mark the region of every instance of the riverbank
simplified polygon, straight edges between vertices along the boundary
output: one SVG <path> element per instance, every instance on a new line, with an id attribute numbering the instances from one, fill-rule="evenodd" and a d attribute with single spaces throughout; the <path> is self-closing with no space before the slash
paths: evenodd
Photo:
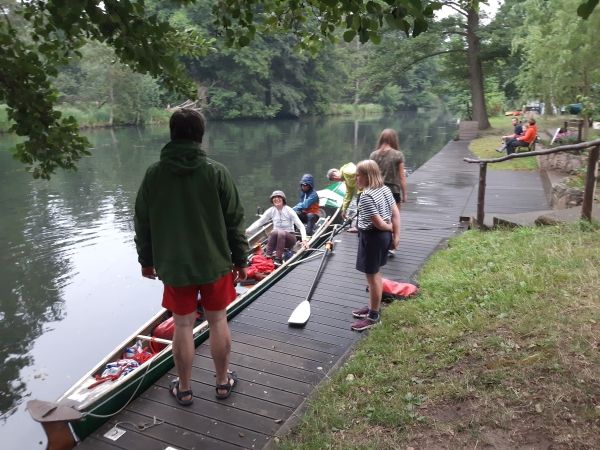
<path id="1" fill-rule="evenodd" d="M 383 322 L 358 344 L 348 363 L 320 388 L 299 428 L 281 442 L 279 448 L 450 448 L 494 447 L 499 449 L 560 447 L 593 448 L 600 439 L 598 425 L 600 414 L 600 358 L 597 351 L 600 320 L 597 293 L 600 288 L 600 275 L 596 256 L 600 249 L 600 228 L 582 222 L 564 226 L 495 231 L 486 233 L 470 231 L 450 241 L 447 249 L 435 254 L 420 276 L 421 294 L 414 300 L 394 303 L 383 311 Z"/>
<path id="2" fill-rule="evenodd" d="M 68 105 L 59 105 L 56 109 L 62 113 L 64 117 L 73 116 L 77 120 L 80 129 L 106 128 L 124 126 L 137 126 L 143 124 L 147 125 L 168 124 L 172 111 L 162 108 L 151 108 L 128 120 L 117 119 L 113 121 L 113 125 L 109 125 L 110 115 L 110 110 L 108 106 L 104 106 L 100 108 L 84 108 Z M 386 112 L 383 106 L 376 104 L 329 104 L 329 113 L 324 116 L 362 115 L 373 114 L 381 114 Z M 7 133 L 13 122 L 9 122 L 6 111 L 7 105 L 0 105 L 0 133 Z M 210 120 L 227 120 L 218 117 Z"/>

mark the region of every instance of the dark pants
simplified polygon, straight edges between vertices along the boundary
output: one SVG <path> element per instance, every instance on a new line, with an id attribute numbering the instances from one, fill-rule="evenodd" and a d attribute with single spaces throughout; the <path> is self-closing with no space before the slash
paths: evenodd
<path id="1" fill-rule="evenodd" d="M 319 218 L 318 214 L 301 212 L 297 214 L 299 215 L 298 216 L 301 221 L 306 224 L 306 231 L 307 235 L 311 236 L 312 235 L 314 231 L 314 227 L 317 222 Z"/>
<path id="2" fill-rule="evenodd" d="M 276 253 L 275 258 L 281 260 L 283 256 L 284 248 L 292 249 L 297 241 L 295 235 L 289 232 L 281 230 L 274 230 L 270 233 L 269 237 L 266 250 L 267 256 L 271 255 L 274 249 Z"/>
<path id="3" fill-rule="evenodd" d="M 375 274 L 380 272 L 380 267 L 387 264 L 388 251 L 392 242 L 392 233 L 388 231 L 382 231 L 375 228 L 370 230 L 359 230 L 359 244 L 357 253 L 356 268 L 357 270 L 366 274 Z"/>
<path id="4" fill-rule="evenodd" d="M 511 139 L 507 140 L 507 155 L 514 153 L 516 148 L 519 147 L 528 147 L 530 144 L 524 141 L 516 139 Z"/>

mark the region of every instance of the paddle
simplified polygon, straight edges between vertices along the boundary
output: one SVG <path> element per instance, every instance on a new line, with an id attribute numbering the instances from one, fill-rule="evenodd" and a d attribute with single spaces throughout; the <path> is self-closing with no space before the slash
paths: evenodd
<path id="1" fill-rule="evenodd" d="M 350 218 L 341 226 L 336 229 L 332 234 L 331 239 L 325 245 L 326 248 L 317 270 L 309 291 L 304 301 L 303 301 L 297 306 L 288 319 L 288 324 L 292 326 L 304 326 L 310 317 L 311 313 L 310 300 L 315 289 L 322 269 L 324 265 L 326 258 L 332 249 L 333 247 L 333 237 L 339 233 L 343 229 L 350 224 L 351 220 Z"/>

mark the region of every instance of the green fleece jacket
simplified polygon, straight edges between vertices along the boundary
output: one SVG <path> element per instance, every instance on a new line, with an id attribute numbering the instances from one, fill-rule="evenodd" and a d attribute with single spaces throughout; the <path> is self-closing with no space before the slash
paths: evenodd
<path id="1" fill-rule="evenodd" d="M 159 161 L 148 168 L 137 195 L 134 220 L 136 245 L 140 264 L 144 267 L 154 266 L 158 277 L 168 286 L 182 286 L 215 282 L 232 270 L 232 263 L 241 268 L 247 266 L 248 244 L 244 227 L 244 213 L 236 186 L 225 166 L 208 158 L 198 143 L 188 140 L 179 140 L 168 143 L 162 150 Z"/>

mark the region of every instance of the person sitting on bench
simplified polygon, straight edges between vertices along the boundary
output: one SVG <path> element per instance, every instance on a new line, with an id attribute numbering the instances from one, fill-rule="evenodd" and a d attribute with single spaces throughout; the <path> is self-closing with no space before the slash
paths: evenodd
<path id="1" fill-rule="evenodd" d="M 523 127 L 515 116 L 511 120 L 514 130 L 513 134 L 509 135 L 502 136 L 502 140 L 503 144 L 500 148 L 496 148 L 496 151 L 501 152 L 507 147 L 508 141 L 508 140 L 513 139 L 515 139 L 519 137 L 523 134 Z"/>
<path id="2" fill-rule="evenodd" d="M 529 147 L 535 140 L 537 136 L 537 132 L 536 121 L 533 117 L 528 120 L 528 127 L 524 135 L 507 143 L 507 155 L 514 153 L 516 148 L 521 147 Z"/>

